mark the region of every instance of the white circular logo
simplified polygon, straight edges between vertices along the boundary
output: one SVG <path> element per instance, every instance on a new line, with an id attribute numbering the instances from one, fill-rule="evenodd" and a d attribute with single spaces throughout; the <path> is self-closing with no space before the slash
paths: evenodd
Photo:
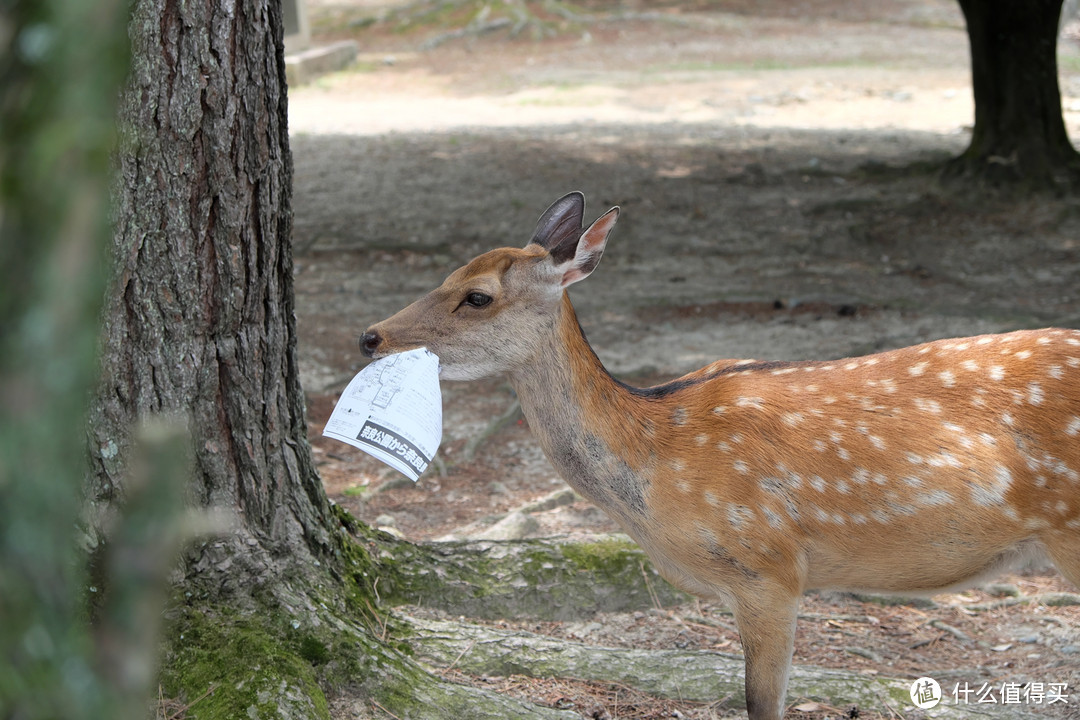
<path id="1" fill-rule="evenodd" d="M 942 698 L 940 684 L 935 680 L 928 677 L 921 677 L 913 682 L 910 689 L 910 696 L 913 704 L 920 709 L 927 709 L 932 708 L 939 704 Z"/>

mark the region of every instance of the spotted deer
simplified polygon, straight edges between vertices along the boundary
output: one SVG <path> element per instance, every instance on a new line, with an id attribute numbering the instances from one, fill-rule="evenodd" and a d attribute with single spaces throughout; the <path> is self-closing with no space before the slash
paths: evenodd
<path id="1" fill-rule="evenodd" d="M 857 358 L 825 361 L 771 362 L 723 359 L 666 384 L 637 389 L 610 376 L 587 341 L 565 290 L 595 270 L 620 211 L 616 206 L 583 230 L 584 196 L 573 192 L 554 203 L 541 217 L 525 249 L 503 248 L 484 253 L 450 275 L 440 287 L 362 334 L 362 353 L 374 358 L 425 346 L 440 357 L 442 378 L 464 381 L 505 373 L 516 392 L 530 427 L 556 469 L 573 488 L 603 509 L 643 547 L 664 577 L 689 593 L 724 600 L 733 609 L 744 649 L 746 702 L 750 720 L 782 718 L 800 594 L 811 588 L 925 593 L 968 583 L 1001 570 L 1030 551 L 1044 551 L 1071 583 L 1080 586 L 1080 330 L 1053 329 L 943 340 Z"/>

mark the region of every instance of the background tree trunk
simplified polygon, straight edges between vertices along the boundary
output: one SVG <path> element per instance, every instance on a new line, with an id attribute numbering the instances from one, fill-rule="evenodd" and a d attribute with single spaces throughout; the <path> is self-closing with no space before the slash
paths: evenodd
<path id="1" fill-rule="evenodd" d="M 1063 119 L 1056 61 L 1056 45 L 1062 0 L 959 0 L 966 22 L 971 52 L 975 114 L 973 135 L 968 149 L 947 168 L 947 176 L 967 176 L 996 183 L 1022 183 L 1035 188 L 1066 186 L 1080 179 L 1080 156 L 1069 141 Z"/>
<path id="2" fill-rule="evenodd" d="M 287 111 L 280 3 L 269 0 L 243 0 L 221 3 L 177 3 L 170 0 L 139 0 L 131 19 L 132 71 L 120 110 L 122 137 L 115 193 L 115 274 L 105 310 L 102 379 L 92 414 L 90 498 L 99 512 L 90 524 L 99 526 L 110 505 L 121 499 L 133 423 L 147 414 L 178 414 L 190 417 L 195 467 L 190 491 L 196 504 L 235 513 L 234 542 L 208 544 L 205 549 L 261 560 L 250 567 L 254 573 L 272 557 L 302 559 L 328 552 L 329 508 L 311 459 L 296 360 L 290 239 L 292 167 L 286 125 Z M 238 591 L 252 579 L 234 567 L 223 580 Z M 204 558 L 200 570 L 224 558 Z"/>

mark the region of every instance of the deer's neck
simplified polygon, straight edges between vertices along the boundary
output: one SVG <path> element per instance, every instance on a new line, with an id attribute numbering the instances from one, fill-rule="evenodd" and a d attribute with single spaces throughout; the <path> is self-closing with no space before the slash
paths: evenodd
<path id="1" fill-rule="evenodd" d="M 558 318 L 552 330 L 551 342 L 535 359 L 533 363 L 512 373 L 510 379 L 519 397 L 524 414 L 550 461 L 573 488 L 609 513 L 628 531 L 639 528 L 645 517 L 645 504 L 648 491 L 648 467 L 653 459 L 648 451 L 656 426 L 645 398 L 638 397 L 608 374 L 585 338 L 568 297 L 564 294 Z"/>

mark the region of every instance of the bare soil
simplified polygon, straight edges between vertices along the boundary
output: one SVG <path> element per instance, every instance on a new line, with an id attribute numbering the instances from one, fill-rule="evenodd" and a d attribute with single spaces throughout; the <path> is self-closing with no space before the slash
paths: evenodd
<path id="1" fill-rule="evenodd" d="M 290 91 L 290 123 L 295 164 L 295 237 L 300 356 L 313 445 L 327 493 L 363 521 L 392 528 L 413 541 L 482 533 L 507 513 L 564 486 L 519 418 L 489 427 L 515 400 L 504 382 L 445 383 L 442 464 L 413 485 L 358 451 L 319 436 L 337 395 L 363 363 L 355 344 L 359 333 L 437 285 L 449 271 L 492 246 L 525 244 L 540 211 L 570 189 L 586 193 L 590 219 L 617 203 L 624 211 L 599 271 L 571 292 L 585 331 L 610 371 L 628 381 L 646 385 L 681 374 L 722 356 L 768 359 L 840 358 L 950 336 L 1050 325 L 1080 327 L 1080 201 L 944 187 L 937 178 L 941 162 L 965 148 L 972 114 L 966 38 L 958 6 L 951 0 L 771 3 L 721 2 L 660 8 L 663 16 L 596 23 L 541 40 L 493 34 L 416 51 L 425 35 L 349 29 L 349 20 L 379 9 L 377 2 L 314 3 L 313 22 L 329 38 L 356 36 L 363 49 L 359 67 Z M 986 588 L 935 597 L 933 607 L 872 604 L 844 596 L 807 596 L 799 629 L 795 662 L 900 677 L 937 676 L 943 685 L 1018 682 L 1068 683 L 1069 702 L 1030 708 L 1041 717 L 1080 717 L 1080 608 L 1027 604 L 972 611 L 1008 588 Z M 738 637 L 720 605 L 704 603 L 562 623 L 508 622 L 504 625 L 607 645 L 739 649 Z M 732 710 L 643 697 L 628 690 L 553 679 L 458 678 L 599 718 L 722 717 Z M 586 535 L 617 530 L 601 511 L 581 499 L 533 514 L 532 535 Z M 1063 105 L 1071 137 L 1080 139 L 1080 43 L 1063 39 L 1059 51 Z M 1024 595 L 1075 589 L 1044 568 L 1001 579 Z M 382 716 L 360 701 L 345 696 L 336 702 L 339 717 Z M 791 717 L 840 717 L 851 709 L 804 706 Z M 913 717 L 911 706 L 862 712 L 863 717 Z M 467 446 L 486 430 L 493 431 L 468 458 Z"/>

